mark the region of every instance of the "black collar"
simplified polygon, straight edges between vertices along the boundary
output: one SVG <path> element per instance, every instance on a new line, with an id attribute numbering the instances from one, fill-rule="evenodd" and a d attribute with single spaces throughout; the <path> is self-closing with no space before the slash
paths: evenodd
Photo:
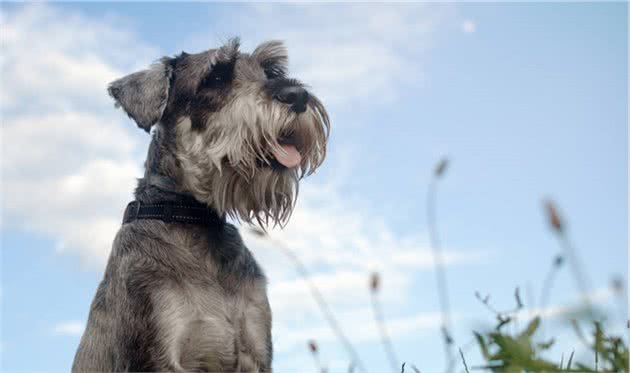
<path id="1" fill-rule="evenodd" d="M 204 204 L 195 201 L 177 202 L 167 201 L 148 204 L 137 201 L 132 201 L 127 205 L 123 219 L 123 224 L 142 219 L 152 219 L 161 220 L 167 223 L 182 223 L 202 225 L 221 225 L 225 223 L 225 216 L 221 216 L 213 209 Z"/>

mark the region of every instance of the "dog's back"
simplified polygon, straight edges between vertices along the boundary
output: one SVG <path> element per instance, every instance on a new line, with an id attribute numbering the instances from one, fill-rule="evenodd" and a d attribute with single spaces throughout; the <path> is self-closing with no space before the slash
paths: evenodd
<path id="1" fill-rule="evenodd" d="M 91 307 L 87 329 L 82 337 L 73 367 L 74 372 L 96 371 L 271 371 L 271 315 L 265 292 L 265 278 L 249 251 L 243 244 L 235 227 L 229 224 L 213 227 L 193 227 L 181 224 L 166 224 L 160 221 L 135 221 L 123 226 L 116 237 L 106 271 Z"/>

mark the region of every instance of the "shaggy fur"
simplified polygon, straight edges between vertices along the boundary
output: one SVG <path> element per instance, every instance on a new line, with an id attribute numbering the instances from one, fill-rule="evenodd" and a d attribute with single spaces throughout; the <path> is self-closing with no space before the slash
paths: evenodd
<path id="1" fill-rule="evenodd" d="M 173 58 L 164 58 L 146 70 L 131 74 L 112 83 L 108 91 L 119 106 L 146 132 L 153 130 L 144 175 L 139 181 L 135 194 L 137 200 L 144 203 L 166 201 L 181 202 L 192 199 L 205 203 L 220 214 L 263 226 L 287 223 L 297 196 L 298 181 L 321 165 L 325 156 L 330 121 L 323 106 L 299 81 L 287 78 L 287 52 L 280 42 L 263 43 L 251 54 L 241 53 L 236 38 L 219 48 L 196 54 L 183 53 Z M 265 277 L 234 226 L 228 223 L 206 226 L 165 223 L 159 220 L 136 220 L 121 227 L 115 239 L 105 273 L 92 304 L 87 327 L 75 357 L 73 371 L 138 371 L 269 372 L 272 360 L 271 313 L 267 299 Z M 301 155 L 301 164 L 290 170 L 278 163 L 273 154 L 282 151 L 281 143 L 292 143 Z M 304 107 L 279 98 L 289 88 L 305 97 Z"/>

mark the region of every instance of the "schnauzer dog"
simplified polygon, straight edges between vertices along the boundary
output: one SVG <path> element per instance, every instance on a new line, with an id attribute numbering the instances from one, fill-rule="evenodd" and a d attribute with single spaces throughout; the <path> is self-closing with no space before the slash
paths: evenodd
<path id="1" fill-rule="evenodd" d="M 250 54 L 240 52 L 237 38 L 220 47 L 196 54 L 183 53 L 173 58 L 165 57 L 148 69 L 131 74 L 111 83 L 108 92 L 139 127 L 152 134 L 144 174 L 135 191 L 135 200 L 128 205 L 122 225 L 115 238 L 104 276 L 91 305 L 88 322 L 73 363 L 72 371 L 137 371 L 268 372 L 272 370 L 271 313 L 267 297 L 265 276 L 241 238 L 236 227 L 226 222 L 226 217 L 266 227 L 270 224 L 285 225 L 296 201 L 299 179 L 315 171 L 324 161 L 329 130 L 329 118 L 322 103 L 298 81 L 287 77 L 287 52 L 281 42 L 273 41 L 261 44 Z"/>

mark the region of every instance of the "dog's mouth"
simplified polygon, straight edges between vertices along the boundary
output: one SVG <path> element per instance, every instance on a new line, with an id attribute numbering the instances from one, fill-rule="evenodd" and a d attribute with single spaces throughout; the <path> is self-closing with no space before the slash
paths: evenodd
<path id="1" fill-rule="evenodd" d="M 279 147 L 272 147 L 271 152 L 274 158 L 277 163 L 285 168 L 291 169 L 296 167 L 300 165 L 302 161 L 302 156 L 299 151 L 296 145 L 294 137 L 291 135 L 287 135 L 279 138 L 278 141 Z"/>
<path id="2" fill-rule="evenodd" d="M 291 133 L 287 135 L 282 135 L 276 140 L 277 144 L 276 146 L 270 145 L 265 156 L 258 157 L 256 161 L 257 166 L 263 168 L 270 168 L 279 171 L 297 168 L 302 162 L 303 157 L 300 151 L 301 147 Z"/>

